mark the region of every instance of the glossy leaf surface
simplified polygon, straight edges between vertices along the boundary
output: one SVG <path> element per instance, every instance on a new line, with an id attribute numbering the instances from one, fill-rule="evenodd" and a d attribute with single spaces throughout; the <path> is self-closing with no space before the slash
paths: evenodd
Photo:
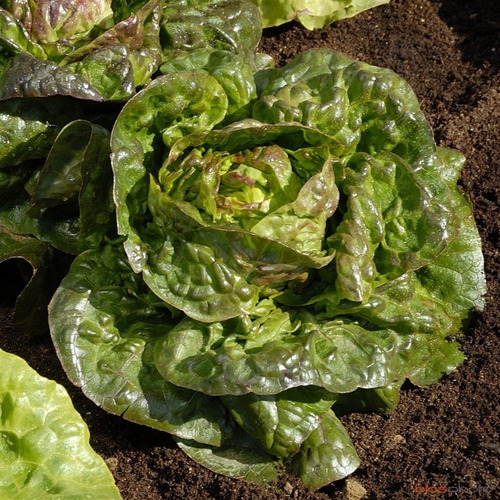
<path id="1" fill-rule="evenodd" d="M 319 425 L 325 414 L 336 400 L 337 395 L 317 387 L 312 386 L 283 391 L 275 396 L 258 396 L 254 393 L 243 396 L 224 396 L 222 400 L 238 424 L 248 433 L 261 441 L 268 452 L 279 457 L 286 457 L 296 454 L 302 444 Z"/>
<path id="2" fill-rule="evenodd" d="M 340 421 L 335 415 L 333 411 L 328 411 L 318 428 L 307 438 L 298 455 L 294 457 L 290 465 L 291 470 L 299 476 L 306 487 L 315 490 L 331 482 L 345 477 L 353 472 L 359 466 L 359 458 L 345 429 Z"/>
<path id="3" fill-rule="evenodd" d="M 277 26 L 295 19 L 309 29 L 321 28 L 335 21 L 354 16 L 363 11 L 389 2 L 391 0 L 253 0 L 258 7 L 262 15 L 264 27 Z"/>
<path id="4" fill-rule="evenodd" d="M 240 432 L 231 440 L 220 447 L 213 447 L 177 438 L 176 440 L 180 448 L 195 461 L 217 473 L 262 484 L 270 483 L 277 478 L 279 463 L 276 459 L 264 451 L 258 442 Z"/>
<path id="5" fill-rule="evenodd" d="M 286 389 L 308 385 L 320 386 L 332 392 L 350 392 L 360 388 L 373 388 L 387 385 L 397 380 L 416 377 L 440 377 L 442 373 L 452 370 L 463 359 L 458 343 L 449 342 L 438 335 L 416 334 L 401 335 L 392 330 L 367 330 L 350 321 L 334 321 L 319 324 L 306 317 L 293 321 L 293 314 L 276 309 L 269 316 L 255 320 L 243 331 L 234 328 L 231 322 L 206 324 L 187 319 L 183 320 L 158 342 L 155 351 L 155 363 L 159 372 L 172 383 L 211 395 L 241 395 L 251 392 L 258 394 L 276 394 Z"/>
<path id="6" fill-rule="evenodd" d="M 250 0 L 167 0 L 163 7 L 161 26 L 161 43 L 164 54 L 168 59 L 170 51 L 189 51 L 197 49 L 214 49 L 226 51 L 241 55 L 252 60 L 262 32 L 261 18 L 258 11 Z"/>
<path id="7" fill-rule="evenodd" d="M 47 498 L 56 496 L 75 499 L 94 498 L 121 499 L 111 474 L 102 459 L 89 446 L 89 432 L 87 426 L 74 408 L 66 391 L 61 385 L 40 376 L 20 358 L 0 350 L 0 429 L 0 495 L 4 498 Z"/>
<path id="8" fill-rule="evenodd" d="M 111 413 L 120 415 L 129 420 L 173 433 L 181 437 L 213 445 L 220 445 L 225 433 L 225 409 L 219 401 L 210 401 L 202 394 L 175 387 L 163 379 L 154 367 L 153 350 L 156 340 L 174 325 L 175 321 L 170 313 L 144 285 L 139 277 L 131 272 L 122 250 L 106 247 L 99 251 L 87 251 L 78 256 L 51 302 L 49 314 L 52 337 L 62 363 L 69 377 L 91 400 Z"/>
<path id="9" fill-rule="evenodd" d="M 31 2 L 15 2 L 7 1 L 0 3 L 0 45 L 6 48 L 5 60 L 0 66 L 0 99 L 9 99 L 15 97 L 43 97 L 61 95 L 96 101 L 125 101 L 133 95 L 137 88 L 148 83 L 161 62 L 160 34 L 161 0 L 149 0 L 133 7 L 108 0 L 87 0 L 76 2 L 39 0 Z"/>

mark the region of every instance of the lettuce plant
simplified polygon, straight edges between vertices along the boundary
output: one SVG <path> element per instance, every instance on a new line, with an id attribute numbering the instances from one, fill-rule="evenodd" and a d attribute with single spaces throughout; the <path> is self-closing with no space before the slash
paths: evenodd
<path id="1" fill-rule="evenodd" d="M 456 183 L 465 160 L 458 152 L 436 146 L 430 128 L 409 85 L 391 71 L 355 61 L 329 50 L 308 51 L 281 69 L 260 69 L 256 61 L 242 59 L 241 53 L 216 47 L 181 52 L 178 60 L 165 57 L 162 75 L 127 103 L 118 116 L 110 139 L 119 240 L 102 239 L 79 255 L 53 298 L 49 311 L 52 336 L 60 359 L 71 380 L 99 405 L 130 420 L 170 432 L 189 456 L 215 471 L 260 482 L 273 480 L 283 464 L 313 490 L 351 473 L 360 461 L 338 417 L 350 411 L 388 411 L 396 405 L 400 386 L 407 379 L 420 386 L 433 383 L 464 360 L 455 336 L 472 309 L 482 308 L 484 288 L 483 258 L 470 204 Z"/>
<path id="2" fill-rule="evenodd" d="M 391 0 L 253 0 L 258 7 L 261 13 L 264 27 L 277 26 L 290 21 L 296 20 L 302 24 L 306 28 L 311 30 L 324 27 L 333 22 L 342 19 L 352 17 L 363 11 L 389 2 Z"/>
<path id="3" fill-rule="evenodd" d="M 89 445 L 89 432 L 85 423 L 74 408 L 66 391 L 61 385 L 40 376 L 21 359 L 0 349 L 0 444 L 0 497 L 5 498 L 72 498 L 77 499 L 92 498 L 121 499 L 111 474 L 103 460 Z"/>
<path id="4" fill-rule="evenodd" d="M 161 50 L 159 40 L 159 29 L 162 0 L 141 0 L 132 2 L 104 0 L 86 0 L 75 2 L 63 0 L 0 0 L 0 100 L 16 97 L 43 97 L 53 95 L 63 95 L 98 101 L 109 100 L 126 100 L 135 93 L 136 87 L 145 85 L 157 69 L 161 60 Z"/>

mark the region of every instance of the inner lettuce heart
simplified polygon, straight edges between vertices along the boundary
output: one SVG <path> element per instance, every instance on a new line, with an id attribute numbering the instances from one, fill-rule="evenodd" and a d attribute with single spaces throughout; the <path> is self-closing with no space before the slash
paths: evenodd
<path id="1" fill-rule="evenodd" d="M 203 322 L 222 321 L 253 312 L 261 299 L 286 300 L 287 296 L 311 290 L 329 292 L 329 299 L 337 303 L 344 300 L 365 304 L 378 286 L 424 267 L 438 257 L 459 232 L 459 221 L 450 200 L 450 187 L 438 173 L 440 159 L 428 125 L 408 84 L 389 71 L 356 62 L 334 52 L 317 50 L 303 54 L 284 68 L 259 71 L 253 83 L 258 96 L 248 103 L 248 94 L 242 104 L 248 115 L 239 121 L 227 123 L 229 100 L 223 86 L 203 68 L 169 74 L 159 78 L 125 106 L 116 123 L 112 137 L 112 151 L 119 232 L 127 236 L 125 247 L 134 271 L 140 272 L 151 289 L 170 305 Z M 422 163 L 436 164 L 436 168 L 425 168 Z"/>

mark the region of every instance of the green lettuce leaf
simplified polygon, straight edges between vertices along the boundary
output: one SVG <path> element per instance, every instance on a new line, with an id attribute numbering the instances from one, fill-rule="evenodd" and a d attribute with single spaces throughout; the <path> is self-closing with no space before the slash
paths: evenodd
<path id="1" fill-rule="evenodd" d="M 87 426 L 74 408 L 66 391 L 61 385 L 40 376 L 19 357 L 0 350 L 0 436 L 0 496 L 4 498 L 46 498 L 53 497 L 77 499 L 92 498 L 121 499 L 111 474 L 102 459 L 89 446 L 89 432 Z"/>
<path id="2" fill-rule="evenodd" d="M 277 478 L 279 461 L 264 451 L 257 440 L 251 438 L 240 431 L 230 440 L 219 447 L 213 447 L 182 439 L 176 438 L 176 442 L 182 450 L 194 460 L 214 472 L 264 485 L 271 482 Z"/>
<path id="3" fill-rule="evenodd" d="M 169 60 L 172 56 L 172 52 L 181 51 L 190 51 L 198 49 L 213 49 L 227 51 L 240 55 L 253 64 L 255 51 L 259 42 L 262 31 L 261 19 L 258 11 L 251 0 L 167 0 L 163 6 L 161 26 L 161 43 L 164 56 Z"/>
<path id="4" fill-rule="evenodd" d="M 131 234 L 125 245 L 134 272 L 141 271 L 145 260 L 143 245 L 138 234 L 131 226 L 131 219 L 144 218 L 147 208 L 147 196 L 149 181 L 149 173 L 147 168 L 155 168 L 154 164 L 162 154 L 159 152 L 152 156 L 153 144 L 158 147 L 159 135 L 170 142 L 187 133 L 203 131 L 212 127 L 223 119 L 227 106 L 227 96 L 215 79 L 208 75 L 193 73 L 178 73 L 158 78 L 145 90 L 140 93 L 137 99 L 132 99 L 125 105 L 116 122 L 112 135 L 112 161 L 114 176 L 114 193 L 117 210 L 118 231 L 122 234 Z M 137 194 L 133 197 L 128 195 L 131 191 Z"/>
<path id="5" fill-rule="evenodd" d="M 294 314 L 277 309 L 268 315 L 253 321 L 242 321 L 241 325 L 230 322 L 206 324 L 185 318 L 158 341 L 155 350 L 155 364 L 161 375 L 173 384 L 212 395 L 242 395 L 250 392 L 263 395 L 276 394 L 293 387 L 315 385 L 336 393 L 352 392 L 358 388 L 377 388 L 407 378 L 419 380 L 433 377 L 437 380 L 441 375 L 455 368 L 464 359 L 457 342 L 449 342 L 439 336 L 418 333 L 401 335 L 392 330 L 368 330 L 349 320 L 318 323 L 308 313 L 294 320 Z"/>
<path id="6" fill-rule="evenodd" d="M 328 411 L 318 428 L 314 430 L 302 446 L 300 451 L 292 460 L 289 466 L 292 471 L 300 477 L 305 486 L 314 491 L 333 481 L 341 479 L 352 473 L 358 466 L 360 461 L 352 443 L 344 427 L 333 411 Z"/>
<path id="7" fill-rule="evenodd" d="M 428 167 L 440 173 L 450 186 L 452 191 L 449 202 L 455 210 L 460 223 L 457 237 L 449 243 L 444 252 L 428 265 L 417 272 L 418 277 L 423 286 L 430 294 L 434 301 L 441 303 L 447 314 L 459 321 L 466 319 L 471 309 L 482 310 L 485 304 L 486 282 L 484 271 L 484 259 L 481 249 L 481 239 L 473 217 L 472 205 L 460 187 L 456 185 L 459 174 L 465 164 L 465 159 L 461 153 L 450 149 L 438 148 L 437 153 L 437 158 L 433 158 Z"/>
<path id="8" fill-rule="evenodd" d="M 256 96 L 256 91 L 252 68 L 246 59 L 240 55 L 228 51 L 222 50 L 200 48 L 189 51 L 176 50 L 164 57 L 164 61 L 159 70 L 164 74 L 175 73 L 183 71 L 189 71 L 202 70 L 215 78 L 224 90 L 228 98 L 227 122 L 232 122 L 245 117 L 248 113 L 247 109 L 251 102 Z"/>
<path id="9" fill-rule="evenodd" d="M 105 0 L 85 0 L 71 3 L 62 0 L 14 1 L 4 0 L 0 5 L 0 16 L 2 60 L 0 67 L 0 99 L 9 99 L 15 97 L 43 97 L 55 95 L 65 95 L 83 99 L 98 101 L 110 100 L 125 101 L 135 93 L 136 88 L 148 83 L 161 62 L 161 52 L 159 34 L 161 11 L 161 1 L 157 0 L 131 5 Z M 118 10 L 114 14 L 113 6 Z"/>
<path id="10" fill-rule="evenodd" d="M 63 125 L 81 115 L 81 110 L 78 104 L 72 103 L 71 108 L 68 101 L 64 99 L 49 98 L 41 101 L 35 101 L 31 99 L 12 99 L 0 103 L 0 169 L 18 165 L 28 160 L 46 158 L 56 137 Z"/>
<path id="11" fill-rule="evenodd" d="M 89 84 L 87 80 L 74 73 L 67 68 L 59 66 L 51 61 L 41 60 L 24 53 L 12 58 L 2 78 L 0 74 L 0 101 L 18 97 L 27 98 L 31 97 L 35 98 L 59 95 L 103 102 L 104 98 L 99 91 Z"/>
<path id="12" fill-rule="evenodd" d="M 25 2 L 8 2 L 16 15 L 3 8 L 6 2 L 5 0 L 0 3 L 0 47 L 5 48 L 8 53 L 15 55 L 25 53 L 31 54 L 41 59 L 46 59 L 46 54 L 41 46 L 31 39 L 24 25 L 20 22 L 19 17 L 24 15 L 25 12 L 29 12 L 29 5 Z"/>
<path id="13" fill-rule="evenodd" d="M 117 84 L 112 81 L 125 77 L 126 84 L 130 71 L 132 75 L 134 88 L 127 94 L 127 85 L 122 85 L 123 94 L 118 94 L 114 97 L 125 100 L 131 96 L 136 87 L 142 86 L 149 82 L 152 75 L 158 68 L 161 61 L 161 49 L 159 40 L 160 10 L 161 0 L 150 0 L 125 19 L 119 22 L 86 45 L 79 47 L 64 58 L 61 64 L 68 64 L 76 73 L 83 73 L 89 78 L 89 82 L 94 84 L 98 87 L 102 86 L 108 96 Z M 101 73 L 105 60 L 108 59 L 108 68 L 113 74 L 111 79 L 109 73 L 104 79 Z M 128 67 L 127 72 L 123 71 L 122 67 Z M 103 50 L 107 51 L 103 54 L 96 55 Z M 114 52 L 105 49 L 114 49 Z M 98 60 L 103 61 L 99 65 Z"/>
<path id="14" fill-rule="evenodd" d="M 308 29 L 312 29 L 321 28 L 335 21 L 346 18 L 352 17 L 363 11 L 389 2 L 391 0 L 253 0 L 258 7 L 262 15 L 264 27 L 277 26 L 295 19 Z"/>
<path id="15" fill-rule="evenodd" d="M 62 251 L 75 254 L 87 248 L 98 246 L 105 236 L 113 236 L 115 230 L 113 216 L 114 208 L 111 195 L 111 180 L 109 132 L 102 127 L 83 120 L 76 120 L 65 126 L 57 136 L 43 166 L 35 169 L 22 190 L 10 195 L 0 206 L 0 223 L 16 234 L 31 234 Z"/>
<path id="16" fill-rule="evenodd" d="M 319 425 L 323 417 L 337 399 L 338 396 L 318 387 L 312 386 L 286 390 L 274 396 L 259 396 L 255 394 L 250 394 L 243 396 L 222 396 L 223 403 L 230 411 L 233 417 L 240 426 L 253 437 L 259 439 L 268 452 L 278 457 L 286 457 L 296 454 L 302 444 Z"/>
<path id="17" fill-rule="evenodd" d="M 318 310 L 327 309 L 318 316 L 325 318 L 332 319 L 336 317 L 343 316 L 358 320 L 362 324 L 369 324 L 384 328 L 390 328 L 401 333 L 420 332 L 445 336 L 450 335 L 461 326 L 447 311 L 444 303 L 435 299 L 427 289 L 422 286 L 417 273 L 409 273 L 376 288 L 365 303 L 359 303 L 345 300 L 338 303 L 335 291 L 325 293 L 311 299 Z"/>
<path id="18" fill-rule="evenodd" d="M 54 257 L 52 249 L 47 245 L 33 237 L 21 236 L 13 234 L 0 225 L 0 263 L 12 259 L 21 259 L 29 264 L 32 269 L 32 273 L 26 286 L 17 298 L 13 322 L 15 326 L 25 332 L 32 334 L 39 334 L 44 333 L 48 330 L 47 319 L 47 307 L 53 293 L 57 286 L 58 273 L 53 271 Z"/>
<path id="19" fill-rule="evenodd" d="M 408 83 L 389 69 L 376 67 L 359 61 L 354 61 L 346 56 L 326 49 L 316 49 L 302 53 L 281 69 L 264 70 L 257 79 L 259 100 L 254 104 L 253 116 L 263 122 L 274 123 L 293 121 L 317 128 L 337 140 L 344 148 L 338 152 L 342 155 L 359 151 L 375 156 L 380 152 L 391 151 L 412 164 L 419 159 L 434 154 L 435 146 L 431 129 L 420 109 L 417 98 Z"/>
<path id="20" fill-rule="evenodd" d="M 342 416 L 351 413 L 369 413 L 374 412 L 380 414 L 387 414 L 393 411 L 396 407 L 399 401 L 401 382 L 396 382 L 385 387 L 370 389 L 358 389 L 352 393 L 340 394 L 335 404 L 334 411 L 337 416 Z"/>
<path id="21" fill-rule="evenodd" d="M 226 423 L 226 411 L 221 403 L 202 394 L 176 387 L 164 380 L 156 370 L 153 358 L 153 349 L 156 341 L 177 322 L 171 314 L 130 269 L 122 249 L 107 246 L 99 250 L 90 250 L 79 255 L 54 296 L 49 309 L 49 319 L 53 341 L 63 366 L 69 377 L 95 403 L 111 413 L 123 416 L 128 420 L 172 433 L 182 438 L 216 446 L 220 445 L 225 436 L 231 432 Z"/>
<path id="22" fill-rule="evenodd" d="M 386 153 L 374 159 L 365 154 L 354 154 L 346 164 L 346 178 L 339 184 L 347 197 L 347 210 L 335 233 L 327 240 L 336 251 L 336 289 L 339 298 L 360 302 L 366 302 L 371 294 L 374 282 L 396 278 L 403 273 L 423 267 L 439 255 L 457 230 L 454 214 L 449 208 L 449 191 L 444 182 L 437 177 L 413 168 L 396 155 Z"/>
<path id="23" fill-rule="evenodd" d="M 104 26 L 108 18 L 112 15 L 111 0 L 88 0 L 76 2 L 69 2 L 62 0 L 3 0 L 0 5 L 12 13 L 19 19 L 34 41 L 46 43 L 56 42 L 62 39 L 74 41 L 84 37 L 93 29 L 99 26 Z"/>

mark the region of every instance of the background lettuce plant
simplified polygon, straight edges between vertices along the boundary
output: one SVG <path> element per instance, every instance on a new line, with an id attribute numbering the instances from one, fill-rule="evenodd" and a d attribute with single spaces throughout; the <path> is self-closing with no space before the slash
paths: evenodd
<path id="1" fill-rule="evenodd" d="M 89 444 L 89 432 L 86 424 L 75 410 L 65 389 L 60 385 L 39 375 L 20 358 L 0 350 L 0 445 L 0 497 L 5 498 L 96 498 L 117 499 L 121 497 L 111 474 L 102 458 L 93 451 Z"/>
<path id="2" fill-rule="evenodd" d="M 297 20 L 306 28 L 311 30 L 324 27 L 331 23 L 341 19 L 352 17 L 365 10 L 384 4 L 389 3 L 390 0 L 252 0 L 258 7 L 261 13 L 264 27 L 268 27 L 277 26 L 293 20 Z"/>
<path id="3" fill-rule="evenodd" d="M 43 97 L 53 95 L 63 95 L 96 101 L 111 100 L 125 101 L 135 93 L 135 87 L 146 85 L 162 60 L 159 41 L 159 27 L 162 1 L 156 0 L 127 2 L 106 0 L 87 0 L 80 2 L 69 2 L 62 0 L 1 0 L 0 8 L 0 100 L 16 97 Z"/>
<path id="4" fill-rule="evenodd" d="M 227 0 L 218 3 L 208 0 L 202 2 L 101 2 L 85 1 L 70 5 L 65 2 L 0 2 L 0 17 L 9 20 L 0 37 L 0 57 L 6 63 L 0 66 L 0 86 L 13 84 L 22 87 L 21 93 L 5 94 L 0 103 L 0 227 L 4 244 L 0 245 L 0 260 L 18 258 L 36 263 L 36 269 L 61 268 L 61 273 L 39 273 L 37 279 L 30 281 L 26 297 L 37 297 L 39 307 L 32 309 L 29 300 L 19 299 L 16 324 L 30 333 L 46 330 L 46 304 L 67 269 L 67 254 L 75 255 L 88 248 L 98 247 L 104 239 L 116 237 L 109 156 L 109 133 L 120 109 L 119 105 L 93 103 L 95 88 L 99 87 L 102 99 L 125 100 L 135 92 L 135 87 L 144 85 L 162 61 L 161 72 L 168 73 L 192 67 L 204 68 L 223 85 L 236 112 L 240 113 L 241 101 L 248 103 L 255 97 L 253 74 L 257 66 L 268 65 L 271 58 L 254 54 L 261 32 L 260 16 L 255 6 L 247 0 Z M 26 52 L 31 45 L 16 46 L 13 41 L 20 34 L 40 45 L 47 53 L 38 52 L 37 67 L 24 66 L 23 75 L 11 72 L 20 56 L 29 59 Z M 64 53 L 78 62 L 65 64 L 69 59 L 57 59 L 58 64 L 49 61 L 51 55 Z M 20 251 L 19 239 L 15 235 L 23 236 L 27 251 Z M 129 85 L 131 74 L 144 76 L 133 85 Z M 113 59 L 122 50 L 126 59 Z M 36 93 L 22 83 L 25 77 Z M 81 69 L 86 81 L 75 75 Z M 113 91 L 127 87 L 127 93 Z M 12 255 L 12 247 L 17 249 L 18 255 Z M 41 251 L 32 253 L 33 246 Z"/>

